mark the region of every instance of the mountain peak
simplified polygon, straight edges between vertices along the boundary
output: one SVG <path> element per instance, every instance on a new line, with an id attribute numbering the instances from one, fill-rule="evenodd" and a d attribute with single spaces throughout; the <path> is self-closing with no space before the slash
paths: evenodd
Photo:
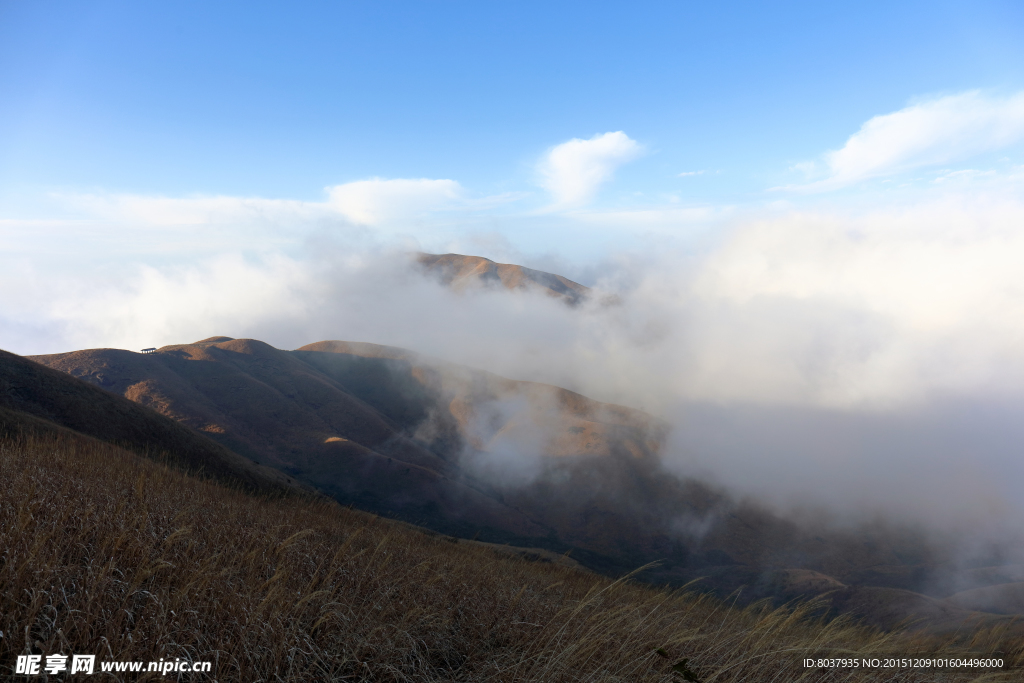
<path id="1" fill-rule="evenodd" d="M 460 291 L 470 287 L 492 287 L 501 286 L 510 290 L 538 288 L 550 296 L 561 298 L 571 305 L 579 304 L 591 293 L 589 288 L 559 275 L 512 264 L 498 263 L 483 257 L 451 253 L 445 254 L 417 253 L 416 261 L 424 270 L 438 278 L 442 283 Z"/>

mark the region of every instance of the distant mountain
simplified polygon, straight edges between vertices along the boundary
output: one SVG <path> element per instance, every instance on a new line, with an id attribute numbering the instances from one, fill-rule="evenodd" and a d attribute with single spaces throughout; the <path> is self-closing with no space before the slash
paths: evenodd
<path id="1" fill-rule="evenodd" d="M 126 398 L 102 390 L 90 383 L 8 352 L 0 351 L 0 436 L 19 436 L 54 432 L 97 439 L 163 461 L 194 473 L 213 477 L 224 482 L 266 492 L 296 491 L 298 487 L 279 471 L 258 465 L 172 419 Z"/>
<path id="2" fill-rule="evenodd" d="M 580 303 L 591 293 L 589 288 L 558 275 L 517 265 L 498 263 L 482 257 L 448 253 L 441 255 L 419 253 L 416 261 L 428 273 L 436 277 L 444 284 L 458 290 L 479 286 L 502 287 L 513 290 L 534 288 L 551 296 L 560 298 L 573 305 Z"/>
<path id="3" fill-rule="evenodd" d="M 1017 581 L 984 586 L 963 591 L 947 598 L 949 602 L 965 609 L 1006 614 L 1024 614 L 1024 581 Z M 1024 567 L 1017 566 L 1018 576 L 1024 576 Z"/>

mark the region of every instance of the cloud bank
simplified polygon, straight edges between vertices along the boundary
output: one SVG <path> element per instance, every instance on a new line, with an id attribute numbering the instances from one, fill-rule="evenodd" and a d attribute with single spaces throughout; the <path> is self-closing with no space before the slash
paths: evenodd
<path id="1" fill-rule="evenodd" d="M 757 491 L 765 481 L 780 499 L 811 496 L 832 474 L 843 473 L 829 489 L 833 505 L 863 503 L 869 490 L 873 506 L 916 507 L 919 514 L 939 518 L 970 479 L 973 498 L 1020 513 L 1024 502 L 1006 486 L 1018 468 L 1011 406 L 1024 399 L 1024 288 L 1020 287 L 1019 265 L 1024 259 L 1024 205 L 1012 189 L 991 195 L 936 193 L 920 203 L 865 212 L 771 212 L 738 218 L 733 229 L 703 254 L 635 252 L 606 263 L 594 303 L 573 310 L 543 296 L 486 291 L 457 294 L 417 275 L 398 254 L 325 243 L 303 255 L 221 256 L 188 266 L 133 269 L 120 282 L 53 281 L 50 292 L 23 288 L 22 322 L 46 323 L 46 332 L 25 353 L 103 346 L 136 348 L 195 340 L 216 334 L 258 338 L 285 349 L 324 339 L 358 340 L 395 345 L 514 377 L 565 386 L 595 398 L 640 407 L 684 425 L 672 456 L 683 471 L 702 471 L 742 490 Z M 927 479 L 932 491 L 944 492 L 937 508 L 902 493 Z M 604 293 L 620 296 L 619 305 L 599 304 Z M 884 467 L 888 478 L 869 486 Z"/>

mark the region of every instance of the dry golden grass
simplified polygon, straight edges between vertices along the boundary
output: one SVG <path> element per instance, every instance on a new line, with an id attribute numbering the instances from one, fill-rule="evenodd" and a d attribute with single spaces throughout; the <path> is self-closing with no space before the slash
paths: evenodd
<path id="1" fill-rule="evenodd" d="M 1020 680 L 1018 671 L 977 678 L 977 673 L 803 670 L 798 663 L 805 655 L 903 653 L 916 647 L 951 652 L 949 644 L 914 642 L 907 636 L 881 633 L 841 620 L 828 622 L 812 617 L 812 607 L 733 609 L 709 598 L 610 580 L 560 565 L 519 559 L 327 503 L 293 498 L 263 499 L 190 477 L 116 448 L 85 440 L 37 437 L 0 442 L 0 676 L 11 676 L 16 654 L 96 654 L 100 660 L 182 659 L 213 662 L 213 677 L 221 681 L 682 681 L 670 665 L 685 657 L 701 682 Z M 1008 644 L 1002 633 L 977 633 L 964 641 L 980 653 L 1016 646 L 1008 656 L 1021 660 L 1021 644 Z"/>

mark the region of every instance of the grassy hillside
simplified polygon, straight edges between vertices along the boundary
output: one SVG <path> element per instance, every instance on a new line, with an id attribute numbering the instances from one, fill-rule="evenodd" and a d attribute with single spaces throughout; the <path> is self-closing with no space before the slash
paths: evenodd
<path id="1" fill-rule="evenodd" d="M 484 545 L 462 542 L 328 503 L 291 498 L 259 497 L 188 476 L 116 447 L 72 435 L 0 440 L 0 678 L 9 676 L 16 654 L 94 653 L 101 660 L 181 659 L 214 662 L 212 674 L 219 681 L 432 681 L 681 681 L 670 665 L 684 658 L 699 681 L 969 681 L 978 675 L 960 672 L 940 678 L 931 673 L 805 670 L 797 664 L 804 655 L 901 653 L 924 649 L 951 654 L 955 644 L 877 632 L 842 620 L 828 623 L 810 617 L 811 609 L 730 608 L 712 599 L 606 579 L 562 564 L 499 553 Z M 961 636 L 959 645 L 988 656 L 1000 648 L 1021 662 L 1022 642 L 1005 628 Z M 1020 680 L 1017 671 L 984 680 Z"/>

